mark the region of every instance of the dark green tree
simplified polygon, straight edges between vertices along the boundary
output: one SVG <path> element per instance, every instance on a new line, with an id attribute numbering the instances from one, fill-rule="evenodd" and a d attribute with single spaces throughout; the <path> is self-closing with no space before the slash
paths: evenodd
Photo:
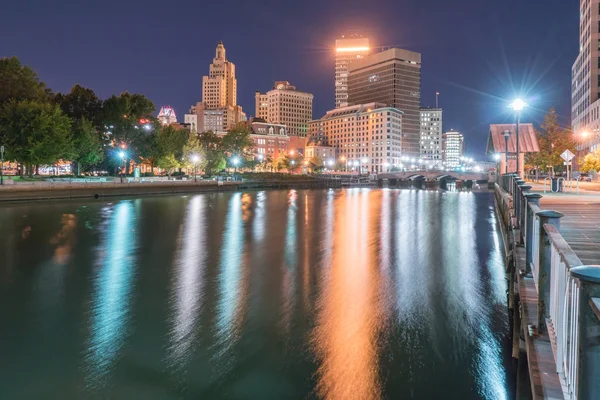
<path id="1" fill-rule="evenodd" d="M 72 137 L 71 122 L 70 118 L 64 114 L 57 105 L 28 100 L 17 101 L 11 100 L 3 105 L 0 109 L 0 142 L 5 144 L 7 151 L 7 159 L 16 161 L 22 164 L 21 175 L 26 168 L 28 174 L 32 174 L 35 166 L 42 164 L 52 164 L 61 159 L 69 160 L 73 158 L 75 154 Z"/>
<path id="2" fill-rule="evenodd" d="M 144 96 L 139 94 L 131 94 L 126 92 L 118 96 L 112 96 L 103 103 L 102 112 L 102 125 L 103 134 L 109 144 L 108 149 L 124 149 L 126 153 L 126 161 L 127 169 L 126 173 L 129 173 L 130 159 L 138 163 L 145 157 L 147 157 L 150 150 L 148 137 L 155 130 L 161 129 L 158 123 L 152 115 L 155 109 L 154 104 Z M 109 153 L 114 153 L 114 151 L 109 150 Z M 108 157 L 115 154 L 107 154 Z"/>
<path id="3" fill-rule="evenodd" d="M 84 170 L 93 165 L 100 163 L 104 158 L 104 154 L 100 137 L 93 123 L 84 118 L 82 118 L 73 124 L 73 134 L 74 156 L 72 160 L 76 163 L 77 169 L 77 175 L 81 174 L 82 169 Z"/>
<path id="4" fill-rule="evenodd" d="M 209 131 L 198 134 L 198 139 L 203 150 L 205 161 L 204 170 L 206 175 L 211 176 L 218 172 L 222 171 L 226 166 L 225 152 L 224 152 L 222 144 L 222 139 L 217 135 L 210 131 Z"/>
<path id="5" fill-rule="evenodd" d="M 180 168 L 184 165 L 184 147 L 188 141 L 189 133 L 186 129 L 178 128 L 171 125 L 166 126 L 161 126 L 157 129 L 154 153 L 153 155 L 156 157 L 157 166 L 167 171 L 169 176 L 175 169 Z"/>
<path id="6" fill-rule="evenodd" d="M 242 124 L 238 124 L 225 135 L 222 139 L 222 146 L 224 153 L 228 156 L 230 160 L 235 156 L 239 157 L 244 161 L 250 160 L 253 156 L 254 141 L 251 138 L 251 132 L 248 127 Z"/>
<path id="7" fill-rule="evenodd" d="M 45 102 L 50 100 L 51 94 L 50 90 L 46 88 L 45 84 L 39 80 L 38 76 L 35 71 L 29 67 L 21 64 L 17 57 L 12 57 L 8 58 L 0 58 L 0 105 L 12 100 L 18 101 L 25 100 L 33 100 L 41 102 Z"/>
<path id="8" fill-rule="evenodd" d="M 54 100 L 60 106 L 64 113 L 70 117 L 75 121 L 79 121 L 84 118 L 100 129 L 101 128 L 102 108 L 102 102 L 91 89 L 85 88 L 79 85 L 75 85 L 68 94 L 56 93 Z"/>

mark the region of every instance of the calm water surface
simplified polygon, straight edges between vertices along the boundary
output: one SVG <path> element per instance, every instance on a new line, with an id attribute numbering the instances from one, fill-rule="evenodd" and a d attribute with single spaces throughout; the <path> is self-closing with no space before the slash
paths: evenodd
<path id="1" fill-rule="evenodd" d="M 493 196 L 488 193 L 448 193 L 431 191 L 351 189 L 230 193 L 88 202 L 45 203 L 0 207 L 0 399 L 69 399 L 92 398 L 139 399 L 291 399 L 314 398 L 341 399 L 510 399 L 514 390 L 501 246 L 493 211 Z"/>

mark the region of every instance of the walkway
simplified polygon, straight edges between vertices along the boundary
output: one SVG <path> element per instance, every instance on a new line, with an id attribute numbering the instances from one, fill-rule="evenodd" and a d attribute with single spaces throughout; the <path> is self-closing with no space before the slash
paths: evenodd
<path id="1" fill-rule="evenodd" d="M 579 194 L 573 193 L 543 193 L 543 185 L 527 183 L 533 186 L 533 191 L 542 194 L 541 209 L 560 211 L 564 216 L 561 220 L 561 233 L 570 246 L 585 265 L 600 265 L 600 191 L 594 191 L 600 185 L 589 183 L 582 183 Z"/>

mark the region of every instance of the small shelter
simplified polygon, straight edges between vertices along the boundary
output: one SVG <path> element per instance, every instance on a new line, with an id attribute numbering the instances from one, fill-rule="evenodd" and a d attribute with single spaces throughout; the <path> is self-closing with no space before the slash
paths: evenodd
<path id="1" fill-rule="evenodd" d="M 508 164 L 508 172 L 516 172 L 516 142 L 516 124 L 492 124 L 490 127 L 486 150 L 486 154 L 498 155 L 496 158 L 499 164 L 498 174 L 505 174 L 507 162 Z M 518 173 L 523 177 L 525 160 L 525 154 L 532 153 L 540 151 L 535 130 L 531 123 L 519 123 L 519 169 Z M 507 156 L 506 147 L 505 130 L 510 132 L 508 140 L 508 158 Z"/>

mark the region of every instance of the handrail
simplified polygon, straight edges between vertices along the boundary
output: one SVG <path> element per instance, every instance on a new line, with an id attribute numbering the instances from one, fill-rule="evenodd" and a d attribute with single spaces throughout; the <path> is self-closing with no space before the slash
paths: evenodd
<path id="1" fill-rule="evenodd" d="M 520 225 L 520 230 L 525 248 L 526 271 L 521 271 L 527 275 L 531 272 L 537 293 L 538 315 L 537 325 L 539 334 L 547 333 L 552 345 L 557 373 L 560 379 L 565 399 L 577 399 L 600 398 L 600 386 L 595 379 L 596 366 L 600 364 L 600 356 L 596 351 L 591 352 L 587 350 L 597 345 L 597 335 L 588 333 L 600 331 L 600 266 L 583 266 L 581 261 L 560 232 L 560 220 L 564 215 L 555 211 L 544 211 L 539 207 L 541 195 L 534 193 L 528 193 L 528 186 L 519 181 L 517 175 L 505 175 L 502 183 L 512 190 L 512 196 L 497 186 L 496 199 L 507 227 L 514 228 L 510 221 L 514 218 Z M 511 285 L 516 282 L 513 275 Z"/>
<path id="2" fill-rule="evenodd" d="M 575 398 L 577 391 L 577 376 L 579 343 L 579 300 L 580 294 L 579 281 L 571 277 L 570 272 L 571 268 L 581 266 L 582 262 L 574 252 L 555 226 L 550 224 L 544 224 L 543 228 L 549 239 L 551 248 L 550 271 L 549 316 L 549 323 L 554 329 L 549 329 L 550 339 L 556 346 L 556 352 L 555 356 L 557 367 L 557 373 L 563 378 L 569 398 Z"/>

